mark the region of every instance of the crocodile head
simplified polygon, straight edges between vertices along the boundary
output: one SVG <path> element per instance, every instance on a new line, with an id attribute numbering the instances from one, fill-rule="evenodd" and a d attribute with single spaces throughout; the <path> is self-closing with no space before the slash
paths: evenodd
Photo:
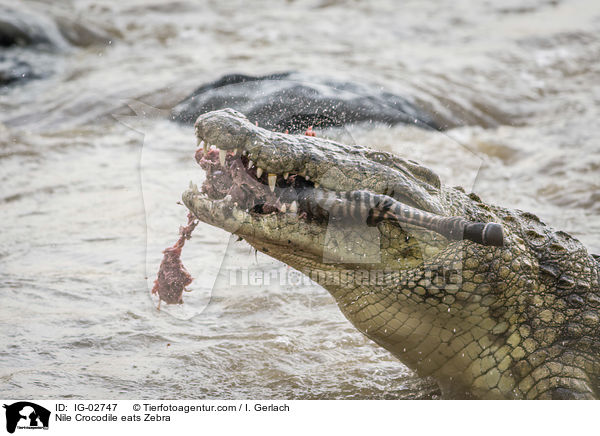
<path id="1" fill-rule="evenodd" d="M 541 398 L 594 397 L 598 392 L 598 335 L 600 296 L 597 264 L 577 240 L 564 233 L 551 230 L 532 214 L 485 205 L 476 195 L 443 186 L 435 173 L 415 162 L 360 146 L 345 145 L 325 139 L 267 131 L 249 122 L 241 113 L 227 109 L 200 115 L 194 127 L 199 144 L 204 143 L 195 156 L 207 174 L 201 192 L 194 186 L 182 194 L 184 203 L 198 219 L 237 235 L 259 250 L 303 272 L 328 289 L 343 313 L 359 330 L 421 375 L 434 377 L 447 395 L 457 397 L 502 398 Z M 386 195 L 410 207 L 439 216 L 459 216 L 471 221 L 502 223 L 505 234 L 503 247 L 490 247 L 468 241 L 452 241 L 433 230 L 401 222 L 383 221 L 373 224 L 348 216 L 314 212 L 303 199 L 331 193 L 357 190 Z M 352 200 L 341 198 L 340 210 L 352 215 Z"/>

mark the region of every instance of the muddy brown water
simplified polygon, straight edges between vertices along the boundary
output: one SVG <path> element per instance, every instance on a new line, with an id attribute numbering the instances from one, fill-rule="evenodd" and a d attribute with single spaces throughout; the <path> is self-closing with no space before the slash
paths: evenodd
<path id="1" fill-rule="evenodd" d="M 165 110 L 201 84 L 233 71 L 259 75 L 275 71 L 298 70 L 379 85 L 414 100 L 445 117 L 462 119 L 462 125 L 440 134 L 405 126 L 354 126 L 318 134 L 391 151 L 428 165 L 448 184 L 465 186 L 490 202 L 534 212 L 549 224 L 575 235 L 594 253 L 600 253 L 600 139 L 600 3 L 589 1 L 509 1 L 500 6 L 490 2 L 404 2 L 401 8 L 390 0 L 370 4 L 341 1 L 255 2 L 250 9 L 245 2 L 137 1 L 128 2 L 87 0 L 47 2 L 24 1 L 19 6 L 52 18 L 60 17 L 70 30 L 89 28 L 109 41 L 75 46 L 69 43 L 44 60 L 53 74 L 0 92 L 0 293 L 0 396 L 16 398 L 427 398 L 437 397 L 434 389 L 360 334 L 343 317 L 326 291 L 298 278 L 284 266 L 232 239 L 223 231 L 201 224 L 184 250 L 183 261 L 196 279 L 183 305 L 157 312 L 148 292 L 164 247 L 176 240 L 178 226 L 185 223 L 185 209 L 175 203 L 191 179 L 201 184 L 202 175 L 192 159 L 195 146 L 192 128 L 165 121 Z"/>

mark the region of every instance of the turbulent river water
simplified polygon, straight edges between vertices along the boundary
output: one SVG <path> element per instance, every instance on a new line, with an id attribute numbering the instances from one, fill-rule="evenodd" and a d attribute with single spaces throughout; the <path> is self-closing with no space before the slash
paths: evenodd
<path id="1" fill-rule="evenodd" d="M 381 86 L 421 105 L 455 126 L 444 133 L 423 131 L 412 126 L 354 126 L 317 134 L 394 152 L 420 162 L 435 170 L 446 184 L 466 186 L 488 202 L 535 212 L 547 223 L 579 238 L 594 254 L 600 252 L 600 3 L 592 1 L 528 0 L 509 1 L 367 2 L 324 0 L 277 2 L 63 0 L 18 2 L 18 7 L 31 13 L 56 42 L 54 49 L 22 54 L 42 71 L 41 77 L 0 89 L 0 396 L 15 398 L 348 398 L 437 398 L 433 384 L 418 378 L 384 350 L 368 341 L 345 320 L 326 291 L 295 276 L 290 270 L 219 230 L 201 223 L 184 251 L 183 261 L 196 279 L 184 297 L 185 305 L 157 311 L 149 293 L 163 249 L 177 240 L 177 227 L 185 223 L 186 210 L 176 202 L 191 179 L 200 185 L 203 175 L 193 160 L 195 142 L 192 128 L 167 121 L 167 110 L 199 85 L 227 73 L 265 74 L 278 71 L 296 70 Z"/>

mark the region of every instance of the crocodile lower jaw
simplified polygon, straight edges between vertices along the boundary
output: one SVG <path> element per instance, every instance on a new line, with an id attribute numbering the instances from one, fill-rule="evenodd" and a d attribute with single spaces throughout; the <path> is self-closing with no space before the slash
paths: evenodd
<path id="1" fill-rule="evenodd" d="M 267 245 L 280 247 L 281 252 L 291 252 L 296 251 L 304 257 L 312 257 L 316 260 L 322 256 L 322 250 L 325 232 L 325 224 L 318 222 L 299 218 L 297 213 L 290 213 L 274 212 L 267 214 L 245 211 L 229 198 L 219 199 L 210 199 L 207 194 L 198 192 L 197 188 L 192 188 L 185 191 L 182 195 L 182 199 L 187 208 L 199 219 L 206 223 L 223 229 L 241 237 L 254 246 L 262 251 L 269 252 L 264 249 Z"/>

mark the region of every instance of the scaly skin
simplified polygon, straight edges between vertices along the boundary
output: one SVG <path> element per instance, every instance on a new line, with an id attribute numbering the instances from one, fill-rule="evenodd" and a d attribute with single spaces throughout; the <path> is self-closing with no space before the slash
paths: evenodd
<path id="1" fill-rule="evenodd" d="M 305 174 L 322 189 L 339 190 L 363 189 L 390 196 L 418 208 L 445 216 L 461 216 L 473 221 L 502 223 L 505 235 L 505 247 L 488 247 L 467 241 L 450 241 L 430 231 L 382 222 L 374 228 L 356 224 L 342 226 L 307 220 L 290 213 L 259 214 L 241 210 L 230 199 L 211 199 L 191 188 L 182 195 L 185 205 L 201 220 L 240 236 L 257 249 L 311 276 L 325 287 L 354 326 L 422 376 L 431 376 L 438 381 L 446 398 L 513 398 L 517 399 L 596 398 L 600 395 L 600 265 L 581 243 L 564 232 L 553 230 L 531 214 L 485 204 L 475 195 L 441 185 L 438 177 L 427 168 L 393 155 L 358 146 L 350 146 L 323 139 L 270 132 L 251 124 L 242 114 L 228 109 L 201 115 L 195 125 L 197 137 L 224 150 L 240 149 L 266 173 Z M 367 280 L 365 273 L 374 273 Z"/>

